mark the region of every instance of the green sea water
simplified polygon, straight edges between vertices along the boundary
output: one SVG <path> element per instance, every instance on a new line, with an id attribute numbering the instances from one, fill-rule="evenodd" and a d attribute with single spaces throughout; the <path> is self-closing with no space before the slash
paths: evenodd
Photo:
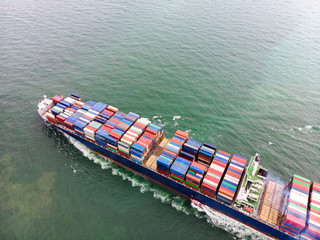
<path id="1" fill-rule="evenodd" d="M 68 95 L 72 92 L 79 94 L 83 100 L 95 100 L 116 106 L 123 112 L 135 112 L 165 126 L 165 135 L 170 138 L 177 129 L 188 131 L 191 137 L 199 141 L 212 143 L 222 150 L 249 158 L 257 152 L 261 154 L 262 164 L 270 170 L 273 178 L 286 182 L 294 173 L 320 182 L 320 2 L 312 0 L 255 1 L 251 0 L 211 1 L 128 1 L 94 0 L 90 1 L 2 0 L 0 4 L 0 238 L 1 239 L 259 239 L 263 237 L 218 215 L 212 219 L 192 208 L 190 202 L 177 194 L 101 158 L 43 123 L 36 111 L 37 102 L 45 94 L 50 97 L 56 94 Z"/>

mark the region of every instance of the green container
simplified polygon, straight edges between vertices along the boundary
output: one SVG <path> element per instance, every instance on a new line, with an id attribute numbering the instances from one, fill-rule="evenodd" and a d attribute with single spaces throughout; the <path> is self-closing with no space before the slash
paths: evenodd
<path id="1" fill-rule="evenodd" d="M 196 188 L 197 188 L 198 190 L 199 186 L 197 186 L 191 183 L 186 181 L 186 184 Z"/>
<path id="2" fill-rule="evenodd" d="M 98 129 L 103 125 L 101 123 L 94 121 L 93 121 L 88 125 L 93 127 L 97 129 Z"/>

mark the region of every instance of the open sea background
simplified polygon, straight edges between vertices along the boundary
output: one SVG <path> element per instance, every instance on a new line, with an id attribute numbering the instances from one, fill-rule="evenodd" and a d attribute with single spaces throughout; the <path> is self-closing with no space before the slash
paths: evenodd
<path id="1" fill-rule="evenodd" d="M 36 112 L 37 101 L 45 95 L 78 93 L 85 100 L 94 100 L 113 105 L 125 112 L 131 111 L 165 125 L 165 135 L 171 138 L 176 129 L 187 130 L 195 140 L 209 142 L 230 153 L 236 153 L 248 158 L 257 152 L 261 154 L 262 163 L 277 180 L 285 182 L 295 173 L 320 182 L 320 2 L 315 0 L 265 0 L 166 1 L 56 0 L 1 0 L 0 5 L 0 231 L 0 239 L 243 239 L 256 239 L 263 238 L 220 217 L 214 222 L 192 208 L 189 201 L 166 189 L 101 158 L 44 124 Z"/>

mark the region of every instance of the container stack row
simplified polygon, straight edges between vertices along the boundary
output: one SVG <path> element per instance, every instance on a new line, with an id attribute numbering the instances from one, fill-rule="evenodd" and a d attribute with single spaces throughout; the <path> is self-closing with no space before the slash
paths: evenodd
<path id="1" fill-rule="evenodd" d="M 148 153 L 156 144 L 163 135 L 163 126 L 153 123 L 151 125 L 149 120 L 139 118 L 140 116 L 131 112 L 127 114 L 119 111 L 115 107 L 100 102 L 90 101 L 83 103 L 78 95 L 73 94 L 71 99 L 70 97 L 65 98 L 58 96 L 53 97 L 54 107 L 49 111 L 46 114 L 47 119 L 54 124 L 59 123 L 72 130 L 79 136 L 85 138 L 89 141 L 94 142 L 103 147 L 107 148 L 112 151 L 120 154 L 128 158 L 131 158 L 141 164 Z"/>
<path id="2" fill-rule="evenodd" d="M 105 123 L 106 127 L 108 127 L 109 131 L 109 133 L 106 139 L 107 147 L 110 150 L 116 153 L 118 149 L 118 142 L 121 138 L 125 132 L 125 131 L 121 129 L 118 127 L 120 123 L 124 120 L 126 114 L 122 112 L 118 111 Z"/>
<path id="3" fill-rule="evenodd" d="M 227 170 L 217 194 L 217 199 L 226 203 L 230 205 L 232 202 L 234 198 L 239 184 L 246 164 L 247 159 L 244 158 L 240 156 L 234 154 L 230 163 Z"/>
<path id="4" fill-rule="evenodd" d="M 201 187 L 201 192 L 209 196 L 214 197 L 221 181 L 221 179 L 223 176 L 227 167 L 231 154 L 218 150 L 205 176 L 204 177 Z"/>
<path id="5" fill-rule="evenodd" d="M 188 139 L 183 145 L 182 150 L 180 152 L 179 156 L 190 161 L 193 161 L 195 159 L 202 144 L 199 142 L 192 139 Z"/>
<path id="6" fill-rule="evenodd" d="M 183 182 L 185 178 L 187 172 L 191 163 L 190 161 L 185 159 L 181 157 L 177 157 L 174 161 L 170 168 L 170 177 L 174 179 L 180 181 L 178 182 Z"/>
<path id="7" fill-rule="evenodd" d="M 313 182 L 311 189 L 311 191 L 309 203 L 309 210 L 307 222 L 307 225 L 304 231 L 301 236 L 301 239 L 306 240 L 320 240 L 320 184 L 315 182 Z"/>
<path id="8" fill-rule="evenodd" d="M 195 161 L 191 163 L 188 173 L 187 172 L 185 183 L 191 187 L 195 189 L 199 189 L 200 186 L 205 172 L 207 167 Z"/>
<path id="9" fill-rule="evenodd" d="M 175 134 L 171 140 L 168 143 L 157 160 L 157 172 L 158 172 L 167 176 L 169 176 L 170 168 L 172 163 L 176 158 L 180 152 L 182 148 L 182 146 L 187 140 L 189 136 L 189 134 L 185 132 L 178 130 L 177 130 Z"/>
<path id="10" fill-rule="evenodd" d="M 294 175 L 292 179 L 288 185 L 288 197 L 280 225 L 280 229 L 285 232 L 293 236 L 297 236 L 305 228 L 306 224 L 307 215 L 308 203 L 310 188 L 310 180 L 301 177 L 296 175 Z"/>
<path id="11" fill-rule="evenodd" d="M 196 161 L 208 167 L 209 167 L 211 163 L 214 156 L 216 150 L 216 146 L 212 145 L 208 143 L 203 143 L 203 144 L 199 150 L 198 156 Z"/>
<path id="12" fill-rule="evenodd" d="M 129 157 L 130 157 L 130 153 L 131 147 L 138 139 L 144 132 L 149 124 L 151 123 L 149 120 L 145 119 L 137 119 L 137 120 L 129 129 L 123 136 L 121 139 L 118 143 L 118 148 L 119 152 L 122 156 Z"/>
<path id="13" fill-rule="evenodd" d="M 158 141 L 163 135 L 163 126 L 153 123 L 151 123 L 146 129 L 142 136 L 141 136 L 137 142 L 133 143 L 132 147 L 130 152 L 132 160 L 133 160 L 141 164 L 144 162 L 148 153 L 155 145 Z"/>

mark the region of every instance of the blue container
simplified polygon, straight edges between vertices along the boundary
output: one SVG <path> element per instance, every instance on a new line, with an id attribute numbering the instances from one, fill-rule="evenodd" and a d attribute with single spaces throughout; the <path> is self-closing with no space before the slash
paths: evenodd
<path id="1" fill-rule="evenodd" d="M 116 147 L 117 147 L 117 140 L 115 140 L 112 136 L 108 135 L 107 137 L 106 135 L 106 142 Z"/>
<path id="2" fill-rule="evenodd" d="M 107 122 L 107 119 L 103 118 L 99 118 L 95 117 L 94 120 L 95 121 L 99 122 L 99 123 L 103 124 Z"/>
<path id="3" fill-rule="evenodd" d="M 180 142 L 183 142 L 184 144 L 185 141 L 186 140 L 178 136 L 174 135 L 172 139 L 174 139 Z"/>
<path id="4" fill-rule="evenodd" d="M 144 155 L 140 152 L 136 151 L 136 150 L 131 148 L 130 153 L 131 156 L 136 156 L 134 157 L 142 158 L 143 156 Z"/>
<path id="5" fill-rule="evenodd" d="M 53 109 L 52 108 L 51 113 L 55 116 L 56 116 L 60 114 L 60 112 Z"/>
<path id="6" fill-rule="evenodd" d="M 56 106 L 64 110 L 68 107 L 62 104 L 58 103 Z"/>
<path id="7" fill-rule="evenodd" d="M 204 174 L 204 170 L 198 168 L 192 165 L 190 166 L 190 170 L 197 172 L 201 174 Z"/>
<path id="8" fill-rule="evenodd" d="M 71 96 L 77 99 L 80 99 L 80 96 L 76 94 L 72 93 L 71 92 Z"/>
<path id="9" fill-rule="evenodd" d="M 106 113 L 101 112 L 99 115 L 100 116 L 107 119 L 110 119 L 111 115 L 110 115 Z"/>
<path id="10" fill-rule="evenodd" d="M 167 171 L 170 167 L 172 163 L 173 162 L 169 160 L 160 156 L 157 160 L 157 164 L 158 168 L 160 166 L 164 169 L 162 170 L 166 170 Z"/>
<path id="11" fill-rule="evenodd" d="M 219 157 L 216 155 L 214 159 L 219 161 L 220 162 L 221 162 L 225 164 L 229 163 L 227 162 L 229 161 L 223 158 Z"/>
<path id="12" fill-rule="evenodd" d="M 177 157 L 176 156 L 170 153 L 166 152 L 162 152 L 161 155 L 163 155 L 173 160 Z"/>
<path id="13" fill-rule="evenodd" d="M 68 102 L 64 100 L 61 100 L 60 103 L 61 104 L 67 107 L 71 107 L 71 103 Z"/>
<path id="14" fill-rule="evenodd" d="M 95 105 L 93 105 L 91 109 L 100 113 L 101 112 L 105 109 L 106 109 L 108 105 L 100 102 L 96 103 Z"/>
<path id="15" fill-rule="evenodd" d="M 180 151 L 180 155 L 179 153 L 180 156 L 185 158 L 191 161 L 193 161 L 195 157 L 195 155 L 189 153 L 184 151 Z"/>
<path id="16" fill-rule="evenodd" d="M 87 111 L 93 107 L 91 106 L 93 106 L 97 103 L 91 100 L 87 102 L 81 107 L 81 108 Z"/>
<path id="17" fill-rule="evenodd" d="M 74 129 L 78 130 L 79 131 L 83 132 L 83 128 L 87 126 L 89 124 L 79 119 L 77 120 L 73 123 Z"/>
<path id="18" fill-rule="evenodd" d="M 170 169 L 170 172 L 178 176 L 179 176 L 184 179 L 185 175 L 187 171 L 186 170 L 179 167 L 175 165 L 172 165 Z"/>
<path id="19" fill-rule="evenodd" d="M 203 145 L 214 150 L 216 150 L 216 146 L 213 145 L 205 142 L 204 144 L 203 142 Z"/>
<path id="20" fill-rule="evenodd" d="M 109 134 L 106 130 L 99 128 L 96 132 L 96 136 L 100 136 L 101 137 L 106 138 Z"/>

